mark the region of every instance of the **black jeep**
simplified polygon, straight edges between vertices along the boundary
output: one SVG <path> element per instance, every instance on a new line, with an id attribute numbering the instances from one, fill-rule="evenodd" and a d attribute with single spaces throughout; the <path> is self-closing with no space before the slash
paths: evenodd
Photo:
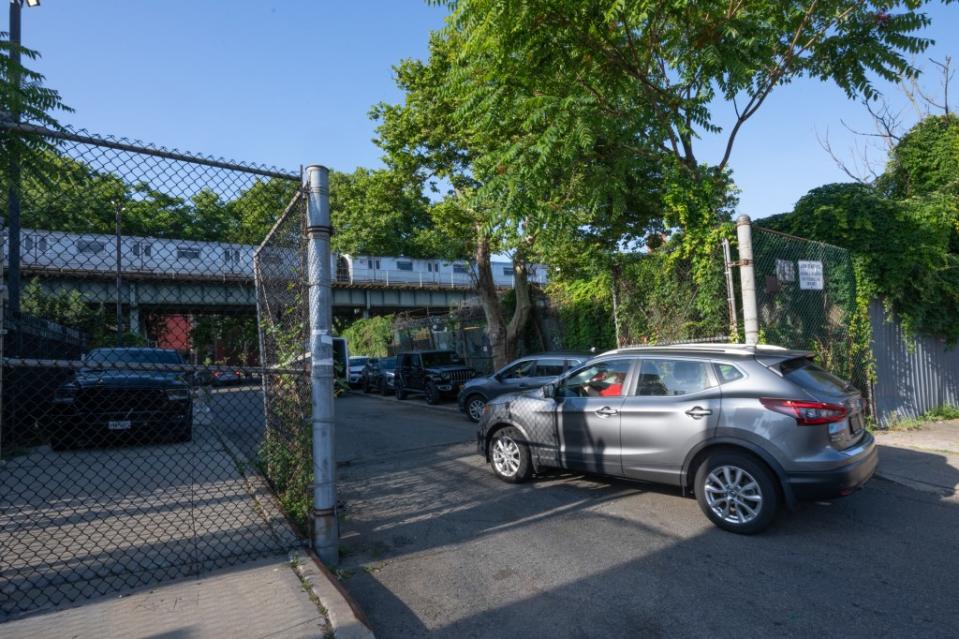
<path id="1" fill-rule="evenodd" d="M 455 397 L 464 383 L 476 375 L 476 371 L 468 366 L 455 352 L 446 350 L 436 350 L 434 351 L 413 351 L 398 354 L 395 372 L 395 394 L 398 399 L 403 400 L 412 392 L 422 393 L 428 404 L 437 404 L 445 397 Z"/>

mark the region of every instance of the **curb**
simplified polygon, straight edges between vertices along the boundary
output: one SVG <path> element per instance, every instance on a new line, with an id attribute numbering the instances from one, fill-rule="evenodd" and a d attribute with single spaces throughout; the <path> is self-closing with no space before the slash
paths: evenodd
<path id="1" fill-rule="evenodd" d="M 359 606 L 342 586 L 337 579 L 312 552 L 306 551 L 307 557 L 305 561 L 295 550 L 290 553 L 291 564 L 301 581 L 323 609 L 334 637 L 338 639 L 374 639 L 374 635 L 365 616 Z"/>

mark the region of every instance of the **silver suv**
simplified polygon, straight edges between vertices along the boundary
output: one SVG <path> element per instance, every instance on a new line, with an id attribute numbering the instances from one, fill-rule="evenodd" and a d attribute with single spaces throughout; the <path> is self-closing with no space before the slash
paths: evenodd
<path id="1" fill-rule="evenodd" d="M 559 468 L 675 485 L 694 497 L 715 526 L 745 535 L 760 532 L 772 522 L 783 503 L 791 507 L 799 500 L 826 499 L 847 495 L 861 488 L 873 475 L 879 459 L 873 436 L 864 429 L 862 396 L 854 387 L 814 364 L 811 353 L 770 346 L 692 344 L 663 347 L 625 348 L 605 353 L 566 373 L 554 383 L 528 393 L 503 395 L 487 404 L 478 429 L 478 447 L 498 477 L 514 484 L 545 468 Z"/>

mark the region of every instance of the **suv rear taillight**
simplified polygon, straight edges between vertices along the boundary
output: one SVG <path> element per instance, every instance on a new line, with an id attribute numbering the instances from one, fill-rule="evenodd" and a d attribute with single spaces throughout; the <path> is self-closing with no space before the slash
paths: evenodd
<path id="1" fill-rule="evenodd" d="M 768 409 L 783 414 L 794 417 L 799 425 L 816 425 L 834 423 L 842 420 L 846 417 L 848 412 L 845 406 L 837 404 L 802 400 L 796 400 L 769 398 L 760 398 L 761 403 Z"/>

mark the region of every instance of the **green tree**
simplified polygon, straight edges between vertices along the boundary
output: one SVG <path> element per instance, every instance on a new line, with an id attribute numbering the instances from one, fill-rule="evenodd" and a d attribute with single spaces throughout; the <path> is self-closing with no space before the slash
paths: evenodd
<path id="1" fill-rule="evenodd" d="M 645 236 L 659 229 L 682 229 L 684 240 L 676 258 L 695 257 L 691 276 L 705 283 L 718 236 L 726 232 L 732 202 L 730 160 L 738 133 L 777 87 L 805 76 L 834 82 L 851 97 L 874 97 L 873 76 L 892 81 L 915 72 L 905 58 L 924 50 L 930 42 L 914 34 L 930 22 L 913 0 L 726 3 L 582 0 L 460 0 L 446 2 L 452 12 L 445 29 L 431 36 L 429 62 L 406 61 L 397 68 L 398 83 L 406 93 L 406 104 L 374 110 L 381 119 L 380 140 L 391 162 L 408 162 L 447 185 L 461 210 L 476 220 L 472 243 L 479 266 L 489 237 L 498 251 L 514 250 L 520 255 L 565 256 L 577 254 L 616 273 L 616 252 L 641 245 Z M 696 154 L 697 140 L 702 133 L 722 134 L 723 153 L 712 165 L 702 162 Z M 733 103 L 737 118 L 726 132 L 714 121 L 710 106 L 717 98 Z M 494 305 L 479 287 L 494 344 L 510 341 L 499 333 Z"/>
<path id="2" fill-rule="evenodd" d="M 434 257 L 428 232 L 431 228 L 428 199 L 423 195 L 423 183 L 414 175 L 402 175 L 392 170 L 373 170 L 358 168 L 353 173 L 332 172 L 330 178 L 330 201 L 332 222 L 336 231 L 332 240 L 333 251 L 348 254 L 384 255 L 405 255 L 413 257 Z"/>
<path id="3" fill-rule="evenodd" d="M 935 192 L 949 193 L 959 198 L 959 115 L 947 114 L 924 118 L 901 138 L 891 152 L 886 172 L 878 181 L 878 186 L 893 198 L 902 198 L 925 195 Z"/>
<path id="4" fill-rule="evenodd" d="M 486 177 L 477 161 L 488 151 L 481 131 L 457 115 L 464 96 L 449 89 L 459 42 L 455 34 L 431 34 L 429 61 L 405 60 L 395 69 L 397 85 L 406 93 L 404 103 L 396 105 L 380 104 L 370 114 L 380 121 L 377 141 L 385 151 L 388 165 L 401 175 L 414 175 L 435 193 L 444 195 L 442 200 L 429 208 L 434 223 L 427 240 L 440 256 L 450 259 L 468 255 L 477 268 L 476 289 L 485 315 L 495 366 L 503 365 L 515 356 L 517 345 L 531 311 L 527 265 L 538 232 L 528 211 L 517 206 L 508 213 L 481 190 Z M 492 260 L 494 255 L 511 251 L 514 276 L 515 304 L 508 320 L 493 277 Z"/>
<path id="5" fill-rule="evenodd" d="M 231 242 L 251 244 L 260 244 L 291 201 L 298 187 L 295 182 L 273 178 L 264 180 L 258 180 L 235 199 L 228 204 L 230 215 L 236 222 L 224 239 Z"/>
<path id="6" fill-rule="evenodd" d="M 7 33 L 0 33 L 0 119 L 9 121 L 14 114 L 20 121 L 57 130 L 62 128 L 54 116 L 56 111 L 71 112 L 71 108 L 65 105 L 57 91 L 43 85 L 44 76 L 28 68 L 13 58 L 16 53 L 30 61 L 39 59 L 39 53 L 11 42 Z M 12 134 L 7 130 L 0 137 L 0 156 L 3 160 L 2 167 L 4 174 L 15 164 L 22 173 L 43 171 L 47 152 L 51 147 L 49 140 L 37 135 L 28 133 Z"/>

